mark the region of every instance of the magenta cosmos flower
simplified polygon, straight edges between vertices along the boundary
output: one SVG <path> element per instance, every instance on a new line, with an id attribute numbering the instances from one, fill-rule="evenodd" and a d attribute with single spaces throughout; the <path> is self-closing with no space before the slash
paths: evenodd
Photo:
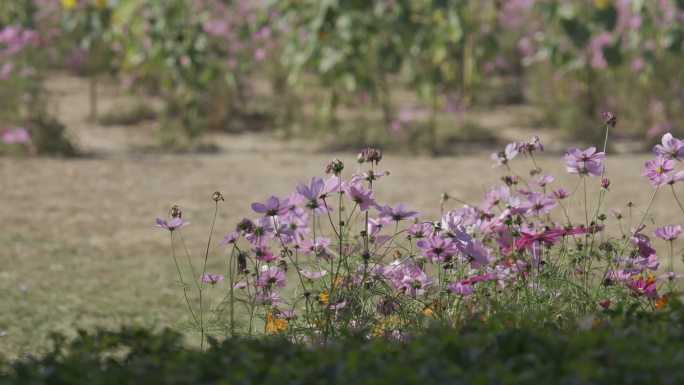
<path id="1" fill-rule="evenodd" d="M 156 218 L 156 227 L 164 228 L 170 230 L 168 231 L 173 231 L 180 228 L 184 227 L 190 224 L 192 222 L 185 222 L 180 218 L 173 218 L 167 221 L 162 219 Z"/>
<path id="2" fill-rule="evenodd" d="M 674 160 L 665 158 L 658 156 L 654 160 L 646 162 L 645 165 L 646 171 L 641 175 L 650 180 L 653 186 L 657 187 L 669 182 L 669 178 L 668 174 L 674 170 L 675 162 Z"/>
<path id="3" fill-rule="evenodd" d="M 202 282 L 204 283 L 208 283 L 213 285 L 217 283 L 223 282 L 225 278 L 223 275 L 217 274 L 204 274 L 201 278 Z"/>
<path id="4" fill-rule="evenodd" d="M 581 150 L 577 148 L 569 148 L 563 159 L 566 165 L 566 169 L 569 173 L 584 176 L 582 175 L 593 176 L 600 176 L 603 171 L 603 162 L 605 158 L 605 153 L 601 152 L 596 153 L 596 147 L 591 147 L 585 150 Z"/>
<path id="5" fill-rule="evenodd" d="M 282 287 L 286 285 L 286 279 L 284 273 L 279 269 L 275 267 L 262 266 L 262 268 L 257 281 L 257 286 L 261 287 L 266 286 L 272 286 L 274 285 Z"/>
<path id="6" fill-rule="evenodd" d="M 671 224 L 660 228 L 656 228 L 653 235 L 666 241 L 674 241 L 682 232 L 682 227 L 679 225 L 673 225 Z"/>
<path id="7" fill-rule="evenodd" d="M 281 200 L 274 196 L 270 196 L 265 203 L 254 202 L 251 206 L 254 211 L 258 213 L 263 213 L 267 216 L 276 216 L 285 214 L 289 210 L 291 206 L 288 198 Z"/>
<path id="8" fill-rule="evenodd" d="M 667 159 L 680 160 L 684 157 L 684 141 L 674 138 L 670 133 L 666 133 L 662 138 L 662 144 L 655 145 L 653 151 L 656 156 L 667 158 Z"/>

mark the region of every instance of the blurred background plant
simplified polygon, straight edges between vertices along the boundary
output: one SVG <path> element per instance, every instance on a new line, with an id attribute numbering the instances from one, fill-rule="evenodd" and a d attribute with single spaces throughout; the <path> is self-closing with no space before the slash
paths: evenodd
<path id="1" fill-rule="evenodd" d="M 59 36 L 58 21 L 54 19 L 59 9 L 48 1 L 25 2 L 21 1 L 7 1 L 0 4 L 0 133 L 2 137 L 0 144 L 0 154 L 39 153 L 74 155 L 75 149 L 65 134 L 65 129 L 54 117 L 50 110 L 43 82 L 49 64 L 59 52 L 52 49 L 51 44 Z"/>
<path id="2" fill-rule="evenodd" d="M 271 128 L 286 138 L 301 136 L 317 140 L 332 148 L 355 148 L 362 144 L 415 152 L 443 153 L 455 150 L 454 143 L 491 143 L 499 134 L 476 117 L 501 105 L 528 104 L 542 111 L 532 125 L 557 128 L 560 138 L 595 143 L 600 141 L 594 122 L 603 110 L 612 110 L 625 119 L 619 135 L 646 145 L 655 137 L 681 128 L 684 94 L 681 63 L 684 40 L 684 0 L 583 0 L 574 2 L 551 0 L 372 0 L 266 0 L 254 1 L 196 0 L 6 0 L 0 7 L 3 97 L 0 114 L 2 126 L 22 125 L 27 116 L 36 114 L 24 109 L 47 109 L 36 102 L 46 69 L 67 69 L 90 79 L 90 117 L 97 118 L 97 85 L 104 78 L 117 79 L 134 93 L 161 98 L 165 105 L 158 119 L 161 144 L 185 147 L 201 144 L 202 133 L 212 130 L 237 132 Z M 151 114 L 139 107 L 134 114 L 144 118 Z"/>

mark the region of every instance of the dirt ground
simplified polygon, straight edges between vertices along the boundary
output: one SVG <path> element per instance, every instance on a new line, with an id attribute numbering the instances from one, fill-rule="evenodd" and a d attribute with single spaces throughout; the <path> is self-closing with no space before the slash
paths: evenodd
<path id="1" fill-rule="evenodd" d="M 184 218 L 193 222 L 184 233 L 194 259 L 201 260 L 213 212 L 212 192 L 219 189 L 227 199 L 220 209 L 215 237 L 223 236 L 243 216 L 251 217 L 249 203 L 272 195 L 282 196 L 292 191 L 296 183 L 321 174 L 325 166 L 333 158 L 343 159 L 351 171 L 356 169 L 354 153 L 324 153 L 306 142 L 282 142 L 267 134 L 211 137 L 221 150 L 214 154 L 171 154 L 143 152 L 141 148 L 154 143 L 152 135 L 153 123 L 124 127 L 98 125 L 87 122 L 87 83 L 82 79 L 60 75 L 49 83 L 58 115 L 87 156 L 75 159 L 27 158 L 0 158 L 0 329 L 0 354 L 14 357 L 45 350 L 50 332 L 73 333 L 75 329 L 97 326 L 114 327 L 121 325 L 174 326 L 187 320 L 171 256 L 168 233 L 154 227 L 154 218 L 165 216 L 171 205 L 178 204 L 184 209 Z M 473 155 L 432 158 L 394 155 L 386 152 L 380 167 L 393 173 L 379 183 L 378 198 L 387 203 L 407 202 L 434 218 L 439 211 L 439 196 L 443 192 L 475 204 L 489 187 L 497 183 L 501 170 L 491 168 L 488 151 Z M 636 203 L 635 214 L 645 207 L 653 191 L 649 183 L 640 176 L 649 154 L 622 154 L 607 158 L 607 173 L 612 182 L 606 208 L 620 207 L 626 213 L 625 202 Z M 655 202 L 655 224 L 681 223 L 682 216 L 668 191 L 662 191 Z M 577 179 L 565 173 L 559 154 L 547 154 L 538 158 L 543 168 L 557 176 L 556 185 L 572 189 Z M 113 111 L 131 100 L 123 91 L 107 88 L 101 91 L 101 111 Z M 225 265 L 225 251 L 212 248 L 210 269 L 218 270 Z M 512 165 L 522 175 L 531 167 L 531 162 L 521 159 Z M 503 134 L 523 141 L 533 130 L 520 130 Z M 666 245 L 655 243 L 664 251 Z"/>

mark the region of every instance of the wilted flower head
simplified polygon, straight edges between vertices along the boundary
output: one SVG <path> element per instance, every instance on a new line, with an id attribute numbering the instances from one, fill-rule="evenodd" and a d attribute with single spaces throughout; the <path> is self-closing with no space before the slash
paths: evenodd
<path id="1" fill-rule="evenodd" d="M 361 155 L 365 163 L 374 163 L 377 165 L 381 161 L 382 157 L 382 153 L 379 149 L 367 148 L 363 150 L 362 149 Z"/>

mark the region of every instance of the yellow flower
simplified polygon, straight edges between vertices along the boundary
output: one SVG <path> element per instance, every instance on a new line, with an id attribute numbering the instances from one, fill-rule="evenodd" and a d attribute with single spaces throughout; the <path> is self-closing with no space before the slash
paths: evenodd
<path id="1" fill-rule="evenodd" d="M 610 5 L 611 1 L 609 0 L 595 0 L 595 4 L 596 8 L 603 10 L 607 9 Z"/>
<path id="2" fill-rule="evenodd" d="M 77 4 L 77 0 L 62 0 L 62 4 L 63 8 L 70 10 L 72 10 L 76 8 Z"/>
<path id="3" fill-rule="evenodd" d="M 288 326 L 287 320 L 275 317 L 271 311 L 269 311 L 267 317 L 267 322 L 266 329 L 268 333 L 273 334 L 280 333 L 286 330 Z"/>
<path id="4" fill-rule="evenodd" d="M 655 302 L 655 308 L 658 309 L 664 309 L 668 307 L 669 299 L 668 295 L 666 294 L 661 297 Z"/>

